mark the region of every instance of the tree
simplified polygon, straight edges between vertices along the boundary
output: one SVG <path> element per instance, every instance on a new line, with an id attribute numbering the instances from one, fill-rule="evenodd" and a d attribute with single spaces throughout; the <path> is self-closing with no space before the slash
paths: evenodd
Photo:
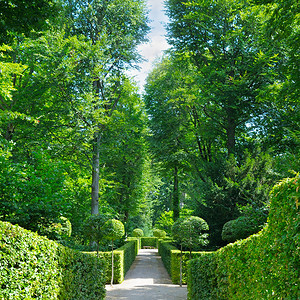
<path id="1" fill-rule="evenodd" d="M 102 229 L 105 235 L 105 238 L 111 241 L 112 251 L 112 269 L 111 282 L 111 286 L 113 285 L 114 269 L 114 255 L 113 242 L 117 239 L 119 239 L 123 237 L 125 233 L 125 231 L 123 223 L 120 221 L 115 219 L 111 219 L 107 221 L 106 221 Z"/>
<path id="2" fill-rule="evenodd" d="M 192 216 L 185 219 L 179 219 L 175 221 L 172 227 L 172 235 L 176 243 L 180 245 L 181 256 L 180 265 L 180 286 L 182 286 L 182 252 L 184 247 L 188 248 L 190 252 L 190 260 L 191 258 L 191 253 L 192 249 L 195 250 L 200 250 L 198 248 L 208 244 L 208 234 L 204 233 L 209 229 L 207 222 L 202 219 L 198 217 Z"/>
<path id="3" fill-rule="evenodd" d="M 40 31 L 48 27 L 48 23 L 49 19 L 57 18 L 59 14 L 61 8 L 58 1 L 54 0 L 38 0 L 34 1 L 18 0 L 4 0 L 0 2 L 0 44 L 9 42 L 15 37 L 19 35 L 24 35 L 28 36 L 32 30 Z"/>
<path id="4" fill-rule="evenodd" d="M 273 75 L 277 52 L 270 45 L 267 41 L 261 38 L 260 31 L 267 16 L 254 7 L 250 7 L 247 1 L 228 1 L 220 0 L 212 2 L 200 0 L 193 2 L 186 2 L 171 0 L 167 3 L 167 12 L 171 21 L 168 28 L 169 32 L 169 42 L 177 52 L 190 56 L 198 72 L 198 84 L 199 90 L 198 95 L 204 113 L 215 123 L 226 138 L 226 146 L 228 155 L 236 153 L 236 137 L 238 132 L 245 129 L 245 124 L 255 116 L 263 113 L 263 103 L 258 102 L 257 95 L 273 81 Z"/>
<path id="5" fill-rule="evenodd" d="M 97 246 L 97 258 L 98 256 L 100 243 L 106 238 L 106 233 L 104 230 L 104 226 L 109 219 L 110 219 L 110 215 L 106 214 L 100 214 L 96 215 L 92 215 L 85 221 L 84 226 L 84 234 L 89 238 L 90 242 L 96 242 Z"/>
<path id="6" fill-rule="evenodd" d="M 145 41 L 145 35 L 148 29 L 145 3 L 142 1 L 133 1 L 129 0 L 123 1 L 118 0 L 110 1 L 82 1 L 74 0 L 73 7 L 70 6 L 69 16 L 72 20 L 72 25 L 69 31 L 73 34 L 84 34 L 94 46 L 104 39 L 106 40 L 105 46 L 103 50 L 106 57 L 105 63 L 94 58 L 89 61 L 91 67 L 90 78 L 94 78 L 91 86 L 93 94 L 93 105 L 90 110 L 96 114 L 100 113 L 105 118 L 109 118 L 114 111 L 122 95 L 122 86 L 124 70 L 138 60 L 136 49 L 137 45 Z M 91 204 L 91 214 L 98 214 L 99 198 L 100 160 L 100 149 L 103 134 L 106 130 L 105 121 L 96 121 L 92 119 L 91 122 L 93 126 L 92 155 L 92 181 Z"/>

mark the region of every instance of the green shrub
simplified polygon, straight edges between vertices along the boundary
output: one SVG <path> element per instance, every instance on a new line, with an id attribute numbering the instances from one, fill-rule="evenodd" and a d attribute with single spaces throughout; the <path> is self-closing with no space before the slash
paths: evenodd
<path id="1" fill-rule="evenodd" d="M 143 230 L 139 228 L 137 228 L 132 231 L 132 236 L 135 237 L 143 237 L 144 235 Z"/>
<path id="2" fill-rule="evenodd" d="M 158 238 L 156 237 L 141 237 L 141 247 L 147 246 L 157 248 L 158 246 Z"/>
<path id="3" fill-rule="evenodd" d="M 228 222 L 224 224 L 222 232 L 222 240 L 230 242 L 234 242 L 240 239 L 244 239 L 248 237 L 253 234 L 257 233 L 262 229 L 260 224 L 253 224 L 253 220 L 251 218 L 244 216 L 242 216 L 234 220 L 228 221 Z"/>
<path id="4" fill-rule="evenodd" d="M 87 254 L 72 250 L 37 234 L 6 222 L 0 222 L 0 276 L 1 280 L 0 299 L 12 300 L 19 299 L 105 299 L 105 265 L 104 261 Z"/>
<path id="5" fill-rule="evenodd" d="M 299 208 L 300 204 L 299 197 L 299 191 L 300 187 L 299 176 L 295 178 L 286 179 L 276 186 L 274 188 L 271 193 L 271 204 L 268 224 L 261 232 L 246 239 L 230 244 L 214 253 L 208 253 L 202 254 L 200 258 L 189 263 L 188 281 L 188 299 L 228 299 L 232 300 L 239 299 L 278 299 L 295 300 L 300 298 L 299 280 L 300 276 L 299 272 L 300 268 L 299 258 L 300 254 L 300 238 L 299 227 L 300 221 Z M 199 282 L 205 277 L 205 282 Z M 208 288 L 199 288 L 204 285 Z"/>
<path id="6" fill-rule="evenodd" d="M 159 238 L 159 239 L 163 239 L 166 238 L 166 234 L 167 235 L 165 231 L 160 229 L 154 229 L 153 232 L 153 236 Z"/>
<path id="7" fill-rule="evenodd" d="M 141 243 L 140 238 L 134 237 L 127 237 L 127 241 L 130 242 L 128 241 L 133 241 L 135 242 L 136 252 L 136 256 L 138 253 L 139 249 L 141 249 Z"/>
<path id="8" fill-rule="evenodd" d="M 113 283 L 122 283 L 127 272 L 134 261 L 136 257 L 137 253 L 137 240 L 128 241 L 128 242 L 120 248 L 114 250 L 114 272 Z M 103 259 L 106 263 L 107 268 L 106 269 L 106 283 L 110 283 L 111 281 L 112 270 L 111 267 L 112 254 L 111 250 L 106 252 L 99 252 L 99 257 Z M 89 252 L 93 255 L 96 255 L 96 252 Z"/>
<path id="9" fill-rule="evenodd" d="M 175 247 L 170 241 L 159 240 L 158 245 L 158 250 L 163 262 L 165 267 L 169 274 L 173 283 L 178 285 L 180 282 L 180 250 Z M 193 252 L 183 251 L 182 254 L 182 283 L 186 285 L 187 279 L 187 263 L 190 259 L 190 255 L 192 259 L 199 256 L 204 252 Z"/>
<path id="10" fill-rule="evenodd" d="M 39 234 L 47 237 L 50 239 L 57 240 L 68 239 L 71 235 L 72 231 L 72 227 L 71 223 L 67 218 L 63 217 L 59 217 L 57 221 L 51 224 L 47 227 L 40 227 L 39 232 Z"/>

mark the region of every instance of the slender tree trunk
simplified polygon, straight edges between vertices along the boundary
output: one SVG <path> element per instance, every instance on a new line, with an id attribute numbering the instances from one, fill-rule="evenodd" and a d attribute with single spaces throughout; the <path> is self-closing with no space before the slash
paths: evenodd
<path id="1" fill-rule="evenodd" d="M 174 178 L 173 195 L 173 213 L 174 221 L 176 221 L 179 217 L 179 213 L 180 209 L 179 204 L 180 206 L 179 192 L 178 185 L 179 187 L 178 180 L 178 169 L 177 164 L 174 169 Z"/>
<path id="2" fill-rule="evenodd" d="M 112 243 L 112 269 L 111 282 L 111 286 L 113 286 L 114 272 L 114 257 L 113 244 L 113 240 Z"/>
<path id="3" fill-rule="evenodd" d="M 233 108 L 229 107 L 226 109 L 227 119 L 226 133 L 227 135 L 227 144 L 228 156 L 235 153 L 235 141 L 236 129 L 235 112 Z"/>
<path id="4" fill-rule="evenodd" d="M 93 148 L 92 169 L 92 182 L 91 203 L 91 214 L 98 214 L 99 210 L 99 184 L 100 174 L 99 170 L 100 144 L 100 133 L 96 131 L 93 143 Z"/>
<path id="5" fill-rule="evenodd" d="M 180 265 L 180 287 L 182 287 L 182 243 L 181 245 L 181 250 Z"/>

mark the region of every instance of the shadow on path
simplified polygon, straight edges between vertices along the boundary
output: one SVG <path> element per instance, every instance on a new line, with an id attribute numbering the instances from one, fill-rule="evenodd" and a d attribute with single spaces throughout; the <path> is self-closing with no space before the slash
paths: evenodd
<path id="1" fill-rule="evenodd" d="M 166 270 L 158 253 L 157 249 L 141 249 L 135 261 L 126 275 L 123 283 L 112 286 L 114 287 L 106 286 L 107 292 L 106 300 L 114 300 L 118 299 L 123 300 L 135 300 L 139 299 L 144 300 L 179 300 L 183 300 L 187 299 L 187 288 L 172 284 L 171 280 Z"/>

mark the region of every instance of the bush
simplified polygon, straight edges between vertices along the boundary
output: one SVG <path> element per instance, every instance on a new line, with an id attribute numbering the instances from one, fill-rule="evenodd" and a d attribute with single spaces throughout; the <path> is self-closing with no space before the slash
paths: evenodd
<path id="1" fill-rule="evenodd" d="M 153 232 L 153 236 L 158 238 L 159 239 L 164 239 L 166 236 L 167 235 L 165 231 L 160 229 L 154 229 Z"/>
<path id="2" fill-rule="evenodd" d="M 70 238 L 72 231 L 72 227 L 71 223 L 68 219 L 64 217 L 59 217 L 61 218 L 58 218 L 57 222 L 52 223 L 50 226 L 46 227 L 40 227 L 39 233 L 40 235 L 44 235 L 50 239 L 57 240 L 61 240 Z"/>
<path id="3" fill-rule="evenodd" d="M 143 248 L 145 246 L 157 248 L 158 246 L 158 238 L 156 237 L 141 237 L 141 247 Z"/>
<path id="4" fill-rule="evenodd" d="M 134 237 L 127 237 L 127 241 L 130 242 L 128 241 L 133 241 L 135 242 L 136 250 L 136 256 L 138 253 L 139 249 L 141 249 L 141 243 L 140 238 Z"/>
<path id="5" fill-rule="evenodd" d="M 254 224 L 252 219 L 248 217 L 244 216 L 242 216 L 234 220 L 232 220 L 224 224 L 222 232 L 222 240 L 230 242 L 234 242 L 240 239 L 244 239 L 248 237 L 253 234 L 258 233 L 262 228 L 262 226 L 258 224 Z"/>
<path id="6" fill-rule="evenodd" d="M 132 236 L 135 237 L 143 237 L 144 235 L 143 230 L 139 228 L 137 228 L 132 231 Z"/>
<path id="7" fill-rule="evenodd" d="M 128 242 L 124 245 L 118 249 L 114 250 L 114 272 L 113 283 L 122 283 L 127 272 L 130 268 L 136 257 L 137 253 L 138 246 L 137 244 L 137 240 L 133 240 Z M 105 260 L 107 268 L 106 269 L 106 283 L 110 283 L 111 281 L 112 270 L 111 267 L 112 253 L 111 251 L 107 252 L 99 252 L 99 257 Z M 95 252 L 91 252 L 91 254 L 95 255 Z"/>
<path id="8" fill-rule="evenodd" d="M 181 251 L 174 246 L 170 241 L 159 240 L 158 245 L 158 250 L 163 262 L 165 267 L 169 274 L 173 283 L 176 284 L 180 284 L 180 267 Z M 192 257 L 192 259 L 200 256 L 203 252 L 194 252 L 182 251 L 182 283 L 185 284 L 187 283 L 187 263 Z"/>
<path id="9" fill-rule="evenodd" d="M 78 299 L 105 299 L 105 265 L 104 261 L 87 254 L 72 250 L 37 234 L 6 222 L 0 222 L 0 276 L 1 280 L 0 299 L 12 300 L 15 299 Z"/>
<path id="10" fill-rule="evenodd" d="M 275 186 L 271 193 L 271 205 L 268 224 L 261 232 L 243 240 L 230 244 L 214 253 L 210 253 L 202 254 L 200 258 L 189 263 L 188 280 L 188 299 L 288 299 L 293 300 L 300 299 L 299 280 L 300 276 L 299 272 L 300 268 L 299 259 L 300 252 L 299 225 L 300 221 L 299 208 L 299 189 L 300 187 L 299 176 L 295 178 L 286 179 L 279 184 Z M 206 289 L 198 287 L 202 285 L 206 285 Z M 199 282 L 205 277 L 205 282 Z"/>

